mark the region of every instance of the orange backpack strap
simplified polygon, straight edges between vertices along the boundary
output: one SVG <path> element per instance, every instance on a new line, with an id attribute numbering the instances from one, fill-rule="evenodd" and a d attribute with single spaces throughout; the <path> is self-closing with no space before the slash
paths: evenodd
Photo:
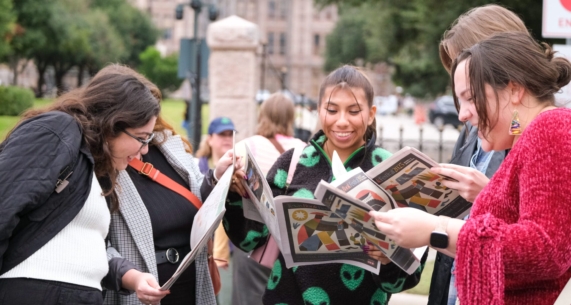
<path id="1" fill-rule="evenodd" d="M 141 174 L 146 176 L 152 180 L 173 191 L 179 194 L 184 197 L 194 205 L 198 209 L 200 209 L 202 205 L 200 199 L 195 196 L 190 190 L 171 179 L 167 176 L 163 174 L 150 163 L 144 162 L 136 158 L 129 162 L 129 166 L 130 166 L 136 170 Z"/>

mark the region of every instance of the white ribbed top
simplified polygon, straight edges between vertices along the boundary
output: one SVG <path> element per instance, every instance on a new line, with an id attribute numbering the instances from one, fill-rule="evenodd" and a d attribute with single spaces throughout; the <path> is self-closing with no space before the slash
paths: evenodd
<path id="1" fill-rule="evenodd" d="M 104 197 L 102 195 L 102 190 L 94 174 L 90 193 L 84 206 L 73 220 L 51 240 L 23 262 L 4 274 L 0 278 L 30 278 L 56 281 L 91 287 L 101 290 L 101 281 L 108 272 L 108 264 L 104 239 L 107 235 L 110 222 L 110 213 Z"/>

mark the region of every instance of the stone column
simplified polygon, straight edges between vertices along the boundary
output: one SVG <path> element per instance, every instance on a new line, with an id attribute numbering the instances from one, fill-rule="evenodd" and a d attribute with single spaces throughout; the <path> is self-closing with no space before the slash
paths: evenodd
<path id="1" fill-rule="evenodd" d="M 237 141 L 254 134 L 257 123 L 257 106 L 255 101 L 256 85 L 256 53 L 259 43 L 259 30 L 257 25 L 234 15 L 208 25 L 207 33 L 207 42 L 210 49 L 209 67 L 210 105 L 210 119 L 221 116 L 226 116 L 232 119 L 238 132 Z"/>

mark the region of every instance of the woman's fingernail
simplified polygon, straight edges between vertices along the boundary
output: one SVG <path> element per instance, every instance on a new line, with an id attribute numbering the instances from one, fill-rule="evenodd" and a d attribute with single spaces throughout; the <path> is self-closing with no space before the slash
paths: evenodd
<path id="1" fill-rule="evenodd" d="M 247 181 L 248 179 L 248 177 L 246 175 L 242 178 L 245 178 L 243 179 Z"/>
<path id="2" fill-rule="evenodd" d="M 249 199 L 250 198 L 248 194 L 249 193 L 245 193 L 244 198 Z"/>

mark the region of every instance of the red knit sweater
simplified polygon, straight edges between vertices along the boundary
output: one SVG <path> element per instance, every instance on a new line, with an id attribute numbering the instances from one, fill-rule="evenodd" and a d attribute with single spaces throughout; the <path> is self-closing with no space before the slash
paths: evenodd
<path id="1" fill-rule="evenodd" d="M 504 304 L 539 304 L 552 305 L 571 276 L 571 109 L 555 109 L 540 114 L 526 129 L 486 188 L 481 192 L 474 204 L 470 218 L 462 228 L 458 238 L 456 272 L 459 297 L 461 305 Z"/>

